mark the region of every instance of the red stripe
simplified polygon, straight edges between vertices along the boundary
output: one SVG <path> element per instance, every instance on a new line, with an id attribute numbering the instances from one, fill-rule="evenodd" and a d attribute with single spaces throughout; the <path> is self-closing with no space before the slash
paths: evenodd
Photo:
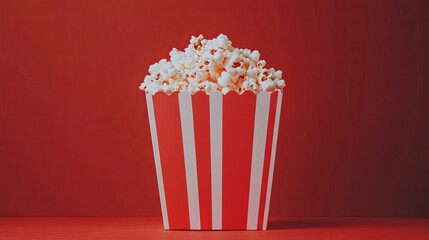
<path id="1" fill-rule="evenodd" d="M 258 229 L 262 229 L 264 215 L 266 196 L 269 170 L 272 146 L 273 134 L 275 117 L 277 101 L 278 92 L 273 92 L 270 97 L 270 104 L 268 124 L 267 131 L 264 162 L 261 189 L 260 202 L 258 218 Z"/>
<path id="2" fill-rule="evenodd" d="M 240 96 L 236 92 L 231 92 L 223 97 L 223 146 L 222 160 L 223 165 L 222 202 L 223 206 L 222 213 L 222 229 L 246 229 L 247 225 L 248 204 L 250 181 L 254 127 L 254 119 L 256 103 L 256 95 L 248 90 Z"/>
<path id="3" fill-rule="evenodd" d="M 197 92 L 192 97 L 194 124 L 196 154 L 198 178 L 199 204 L 200 210 L 200 217 L 201 229 L 207 230 L 212 228 L 211 183 L 211 169 L 210 146 L 210 124 L 209 101 L 209 96 L 203 92 Z"/>
<path id="4" fill-rule="evenodd" d="M 169 224 L 170 229 L 190 229 L 186 179 L 184 162 L 184 158 L 182 137 L 180 115 L 178 98 L 178 94 L 174 93 L 169 96 L 164 93 L 158 93 L 153 96 L 154 110 L 160 155 L 164 185 Z"/>

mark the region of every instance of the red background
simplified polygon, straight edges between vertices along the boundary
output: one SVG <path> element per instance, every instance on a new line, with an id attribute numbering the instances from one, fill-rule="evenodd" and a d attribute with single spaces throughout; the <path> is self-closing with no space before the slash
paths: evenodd
<path id="1" fill-rule="evenodd" d="M 280 131 L 270 216 L 429 216 L 429 137 L 428 45 L 428 1 L 385 0 L 373 1 L 182 1 L 33 1 L 0 1 L 0 216 L 160 216 L 160 210 L 144 95 L 137 89 L 149 65 L 166 56 L 173 46 L 183 50 L 191 36 L 201 33 L 210 38 L 226 33 L 237 47 L 260 50 L 268 65 L 284 71 L 287 81 Z"/>

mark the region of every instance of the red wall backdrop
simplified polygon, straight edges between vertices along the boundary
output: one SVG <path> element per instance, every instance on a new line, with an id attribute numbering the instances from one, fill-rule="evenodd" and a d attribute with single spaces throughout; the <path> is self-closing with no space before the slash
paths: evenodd
<path id="1" fill-rule="evenodd" d="M 191 36 L 201 33 L 210 38 L 226 33 L 237 47 L 259 49 L 269 66 L 284 70 L 287 80 L 273 188 L 271 216 L 429 216 L 429 157 L 428 14 L 428 1 L 389 0 L 367 1 L 207 1 L 109 1 L 0 1 L 0 216 L 160 216 L 160 211 L 144 95 L 137 89 L 151 63 L 166 57 L 173 46 L 183 50 Z"/>

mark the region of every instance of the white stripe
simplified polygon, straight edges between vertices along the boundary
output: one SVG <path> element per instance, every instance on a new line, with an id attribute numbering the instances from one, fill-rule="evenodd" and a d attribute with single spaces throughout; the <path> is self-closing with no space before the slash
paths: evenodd
<path id="1" fill-rule="evenodd" d="M 280 115 L 281 115 L 282 95 L 283 95 L 281 91 L 279 91 L 278 94 L 275 119 L 273 134 L 272 145 L 270 164 L 268 180 L 268 184 L 267 188 L 265 205 L 264 212 L 263 226 L 263 230 L 266 230 L 269 211 L 271 193 L 273 176 L 274 171 L 275 159 L 277 142 L 279 125 Z"/>
<path id="2" fill-rule="evenodd" d="M 212 230 L 218 230 L 222 229 L 222 100 L 223 96 L 220 91 L 215 91 L 210 94 L 210 131 L 211 153 L 211 179 L 212 201 Z"/>
<path id="3" fill-rule="evenodd" d="M 153 152 L 155 161 L 155 165 L 157 177 L 158 187 L 160 198 L 161 208 L 164 228 L 169 230 L 169 223 L 165 196 L 163 179 L 162 172 L 162 168 L 160 158 L 157 134 L 153 103 L 151 94 L 146 93 L 146 98 L 148 114 L 150 126 L 150 130 L 152 139 Z"/>
<path id="4" fill-rule="evenodd" d="M 256 230 L 257 228 L 259 209 L 260 198 L 262 177 L 264 160 L 266 140 L 268 121 L 270 98 L 270 93 L 266 92 L 260 92 L 257 96 L 256 101 L 256 105 L 254 125 L 253 145 L 252 152 L 252 157 L 251 170 L 250 181 L 249 202 L 248 206 L 247 229 L 250 230 Z"/>
<path id="5" fill-rule="evenodd" d="M 198 183 L 197 172 L 196 157 L 195 144 L 194 133 L 193 112 L 192 107 L 191 92 L 181 92 L 178 94 L 179 102 L 180 114 L 182 131 L 182 135 L 184 154 L 187 189 L 189 211 L 190 229 L 195 230 L 200 230 L 200 215 L 199 202 Z"/>

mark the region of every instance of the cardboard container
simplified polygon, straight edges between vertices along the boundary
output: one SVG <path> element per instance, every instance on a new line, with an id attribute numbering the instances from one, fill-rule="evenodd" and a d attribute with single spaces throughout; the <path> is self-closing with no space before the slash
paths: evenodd
<path id="1" fill-rule="evenodd" d="M 274 166 L 282 96 L 282 92 L 278 91 L 272 93 L 262 92 L 256 95 L 249 90 L 240 95 L 233 91 L 225 95 L 217 91 L 208 95 L 204 92 L 198 92 L 193 95 L 187 92 L 177 92 L 167 96 L 164 92 L 153 95 L 146 94 L 147 105 L 162 213 L 164 229 L 201 230 L 266 230 Z"/>

